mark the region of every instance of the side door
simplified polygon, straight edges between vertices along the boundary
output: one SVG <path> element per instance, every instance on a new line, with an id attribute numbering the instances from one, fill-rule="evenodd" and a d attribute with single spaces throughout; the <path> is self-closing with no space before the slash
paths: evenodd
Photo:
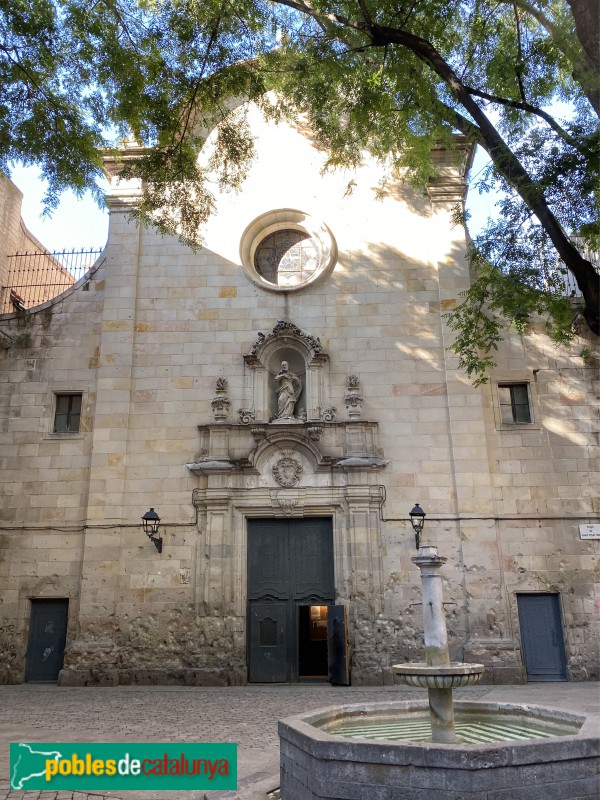
<path id="1" fill-rule="evenodd" d="M 66 640 L 68 616 L 68 600 L 64 599 L 41 600 L 37 599 L 31 601 L 31 611 L 29 637 L 26 659 L 25 682 L 54 682 L 58 680 L 59 673 L 63 666 Z"/>
<path id="2" fill-rule="evenodd" d="M 565 652 L 558 594 L 543 594 L 517 594 L 518 609 L 521 633 L 521 642 L 528 681 L 567 681 Z"/>

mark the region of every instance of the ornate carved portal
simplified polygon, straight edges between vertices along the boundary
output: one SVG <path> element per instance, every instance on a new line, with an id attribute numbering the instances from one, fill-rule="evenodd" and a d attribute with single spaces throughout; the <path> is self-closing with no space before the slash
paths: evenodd
<path id="1" fill-rule="evenodd" d="M 236 663 L 245 663 L 247 579 L 246 547 L 247 521 L 253 518 L 280 518 L 330 517 L 333 522 L 333 547 L 335 582 L 335 602 L 348 605 L 351 627 L 373 623 L 382 607 L 380 508 L 382 498 L 379 473 L 388 463 L 378 445 L 378 424 L 351 415 L 346 421 L 337 421 L 326 380 L 328 359 L 318 338 L 305 333 L 290 323 L 279 321 L 268 335 L 261 334 L 244 360 L 249 369 L 248 392 L 237 423 L 220 415 L 226 410 L 213 403 L 213 422 L 199 426 L 200 444 L 198 459 L 186 466 L 198 477 L 198 488 L 193 491 L 200 533 L 196 580 L 198 613 L 214 620 L 224 618 L 238 649 Z M 299 382 L 291 381 L 292 399 L 286 409 L 278 409 L 276 387 L 289 379 L 292 372 Z M 358 382 L 348 382 L 346 394 L 358 395 Z M 224 397 L 228 385 L 222 381 L 216 388 L 217 397 Z M 242 673 L 226 680 L 245 681 Z"/>

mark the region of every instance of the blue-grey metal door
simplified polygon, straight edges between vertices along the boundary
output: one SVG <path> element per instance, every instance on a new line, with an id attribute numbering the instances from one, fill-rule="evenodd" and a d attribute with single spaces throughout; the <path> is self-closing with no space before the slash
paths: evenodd
<path id="1" fill-rule="evenodd" d="M 565 649 L 561 619 L 559 594 L 532 594 L 517 594 L 518 609 L 521 633 L 521 643 L 528 681 L 567 681 Z"/>
<path id="2" fill-rule="evenodd" d="M 25 678 L 26 682 L 54 682 L 58 680 L 59 673 L 63 666 L 67 630 L 68 610 L 68 599 L 37 599 L 31 601 L 31 614 L 28 646 L 27 650 Z"/>

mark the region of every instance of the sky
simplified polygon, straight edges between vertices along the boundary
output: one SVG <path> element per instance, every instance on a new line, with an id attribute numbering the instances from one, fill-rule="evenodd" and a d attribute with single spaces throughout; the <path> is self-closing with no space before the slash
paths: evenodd
<path id="1" fill-rule="evenodd" d="M 43 217 L 44 184 L 40 177 L 40 170 L 36 167 L 24 167 L 16 165 L 11 174 L 11 179 L 23 193 L 22 216 L 26 226 L 44 245 L 51 252 L 74 249 L 102 249 L 106 243 L 108 228 L 108 213 L 106 209 L 100 209 L 89 193 L 79 200 L 72 192 L 65 192 L 58 207 L 50 217 Z M 476 189 L 471 189 L 467 197 L 467 208 L 471 215 L 469 223 L 470 232 L 473 237 L 481 228 L 492 210 L 497 198 L 495 193 L 479 195 Z M 471 175 L 476 176 L 486 164 L 487 155 L 478 147 Z"/>
<path id="2" fill-rule="evenodd" d="M 25 167 L 18 165 L 11 171 L 11 179 L 23 194 L 22 217 L 26 226 L 50 252 L 72 249 L 102 249 L 106 243 L 108 228 L 108 213 L 106 209 L 100 209 L 88 191 L 80 200 L 70 191 L 63 193 L 59 206 L 50 217 L 43 217 L 44 182 L 41 180 L 39 167 Z"/>

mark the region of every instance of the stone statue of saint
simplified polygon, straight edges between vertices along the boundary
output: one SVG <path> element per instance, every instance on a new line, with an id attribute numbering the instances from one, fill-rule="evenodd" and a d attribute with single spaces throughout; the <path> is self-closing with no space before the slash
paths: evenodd
<path id="1" fill-rule="evenodd" d="M 282 361 L 279 373 L 274 377 L 278 384 L 277 395 L 277 402 L 278 406 L 277 410 L 276 419 L 293 418 L 296 403 L 299 398 L 302 391 L 302 381 L 292 372 L 289 369 L 287 361 Z"/>

